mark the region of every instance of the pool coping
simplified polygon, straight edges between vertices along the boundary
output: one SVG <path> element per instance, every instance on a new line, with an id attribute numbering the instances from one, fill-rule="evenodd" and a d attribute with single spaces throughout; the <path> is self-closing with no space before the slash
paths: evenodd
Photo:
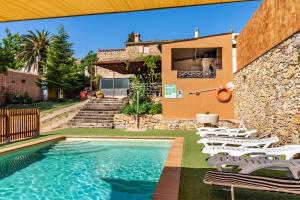
<path id="1" fill-rule="evenodd" d="M 163 136 L 86 136 L 64 135 L 55 136 L 37 140 L 10 147 L 4 148 L 6 147 L 0 149 L 0 156 L 4 154 L 20 150 L 26 148 L 46 143 L 59 141 L 64 140 L 67 138 L 99 138 L 110 139 L 108 138 L 117 139 L 168 139 L 173 140 L 173 142 L 163 169 L 158 183 L 152 198 L 154 200 L 178 200 L 179 198 L 180 179 L 181 171 L 181 167 L 183 152 L 184 141 L 184 137 L 179 137 L 173 136 L 175 137 L 169 136 L 171 137 Z"/>

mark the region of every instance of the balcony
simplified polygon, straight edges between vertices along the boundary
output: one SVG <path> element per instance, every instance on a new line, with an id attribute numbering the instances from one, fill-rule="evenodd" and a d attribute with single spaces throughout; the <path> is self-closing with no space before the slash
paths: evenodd
<path id="1" fill-rule="evenodd" d="M 216 71 L 222 68 L 222 48 L 182 48 L 178 49 L 174 48 L 176 49 L 172 49 L 172 70 L 177 70 L 177 78 L 183 79 L 186 78 L 216 78 Z"/>

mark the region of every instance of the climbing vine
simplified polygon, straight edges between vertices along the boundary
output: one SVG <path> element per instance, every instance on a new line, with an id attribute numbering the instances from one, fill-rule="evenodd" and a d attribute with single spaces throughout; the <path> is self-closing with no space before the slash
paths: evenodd
<path id="1" fill-rule="evenodd" d="M 143 56 L 144 66 L 147 66 L 147 75 L 150 82 L 155 82 L 160 74 L 156 73 L 157 65 L 158 61 L 160 61 L 160 56 L 159 56 L 147 55 L 149 56 L 144 56 L 144 58 Z"/>
<path id="2" fill-rule="evenodd" d="M 124 62 L 126 66 L 125 67 L 126 71 L 128 71 L 130 64 L 129 60 L 125 60 Z"/>

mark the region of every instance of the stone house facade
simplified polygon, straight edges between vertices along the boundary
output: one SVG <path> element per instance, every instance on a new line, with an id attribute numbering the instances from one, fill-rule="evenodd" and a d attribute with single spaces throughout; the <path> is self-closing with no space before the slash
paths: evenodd
<path id="1" fill-rule="evenodd" d="M 125 48 L 121 49 L 101 49 L 97 51 L 97 63 L 109 62 L 111 67 L 118 65 L 114 63 L 137 62 L 143 62 L 143 57 L 148 55 L 161 56 L 161 50 L 160 47 L 162 46 L 160 45 L 170 41 L 141 41 L 141 35 L 136 33 L 134 36 L 134 42 L 128 42 L 125 44 Z M 102 66 L 96 65 L 96 74 L 101 75 L 100 86 L 100 90 L 107 96 L 121 96 L 119 97 L 127 96 L 129 91 L 129 79 L 132 73 L 128 72 L 124 74 L 106 68 Z"/>
<path id="2" fill-rule="evenodd" d="M 154 55 L 161 56 L 160 45 L 161 44 L 165 42 L 163 41 L 148 41 L 142 42 L 141 39 L 141 35 L 136 33 L 134 38 L 134 42 L 127 42 L 124 49 L 99 49 L 97 52 L 97 61 L 118 61 L 137 60 L 144 56 L 149 55 Z M 112 70 L 109 70 L 99 66 L 97 66 L 96 69 L 96 74 L 100 74 L 103 78 L 123 78 L 131 76 L 129 75 L 125 75 L 115 72 L 114 74 Z"/>

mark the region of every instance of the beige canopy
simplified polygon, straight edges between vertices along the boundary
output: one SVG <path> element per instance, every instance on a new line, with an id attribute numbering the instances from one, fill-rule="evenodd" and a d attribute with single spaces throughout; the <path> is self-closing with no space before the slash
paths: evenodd
<path id="1" fill-rule="evenodd" d="M 84 15 L 99 14 L 111 13 L 126 12 L 146 10 L 167 8 L 200 5 L 222 3 L 235 2 L 250 1 L 252 0 L 0 0 L 0 22 L 13 21 L 35 19 L 49 18 Z"/>

